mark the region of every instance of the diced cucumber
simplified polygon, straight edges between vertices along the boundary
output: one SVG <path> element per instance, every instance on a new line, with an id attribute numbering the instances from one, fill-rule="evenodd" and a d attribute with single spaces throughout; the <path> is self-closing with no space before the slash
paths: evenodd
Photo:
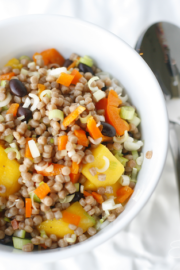
<path id="1" fill-rule="evenodd" d="M 129 159 L 127 159 L 123 157 L 119 156 L 116 154 L 115 157 L 119 160 L 121 164 L 125 167 L 128 160 Z"/>
<path id="2" fill-rule="evenodd" d="M 133 150 L 135 151 L 132 151 L 133 160 L 136 160 L 138 157 L 139 156 L 137 150 Z"/>
<path id="3" fill-rule="evenodd" d="M 20 157 L 20 153 L 17 149 L 8 147 L 8 149 L 7 147 L 4 151 L 7 153 L 12 152 L 12 151 L 16 153 L 16 158 L 19 160 L 21 156 Z"/>
<path id="4" fill-rule="evenodd" d="M 2 107 L 2 111 L 8 110 L 8 108 L 9 107 L 6 106 Z"/>
<path id="5" fill-rule="evenodd" d="M 93 92 L 93 96 L 96 102 L 97 102 L 106 97 L 105 91 L 104 93 L 102 90 L 97 90 L 94 94 Z"/>
<path id="6" fill-rule="evenodd" d="M 23 68 L 21 70 L 21 74 L 25 75 L 26 76 L 27 76 L 29 72 L 27 72 L 29 71 Z"/>
<path id="7" fill-rule="evenodd" d="M 123 150 L 113 150 L 112 152 L 114 155 L 123 156 L 122 151 Z"/>
<path id="8" fill-rule="evenodd" d="M 45 230 L 41 230 L 40 232 L 40 236 L 43 238 L 48 238 L 48 236 L 46 234 Z"/>
<path id="9" fill-rule="evenodd" d="M 120 117 L 123 119 L 128 120 L 132 120 L 134 116 L 135 110 L 133 107 L 129 106 L 124 106 L 122 107 L 121 108 L 120 113 Z"/>
<path id="10" fill-rule="evenodd" d="M 24 239 L 26 234 L 26 231 L 24 230 L 16 230 L 13 235 L 15 237 L 21 238 Z"/>
<path id="11" fill-rule="evenodd" d="M 140 171 L 141 167 L 140 165 L 136 164 L 136 168 L 138 172 Z"/>
<path id="12" fill-rule="evenodd" d="M 78 192 L 80 187 L 80 184 L 79 183 L 75 183 L 74 185 L 76 188 L 77 193 Z"/>
<path id="13" fill-rule="evenodd" d="M 32 61 L 32 59 L 28 56 L 24 55 L 19 58 L 20 61 L 24 59 L 26 59 L 30 61 Z"/>
<path id="14" fill-rule="evenodd" d="M 60 110 L 56 109 L 49 111 L 49 115 L 48 116 L 50 120 L 54 118 L 57 118 L 63 121 L 64 119 L 64 112 Z"/>
<path id="15" fill-rule="evenodd" d="M 140 118 L 134 115 L 134 117 L 130 120 L 129 121 L 130 123 L 135 125 L 137 127 L 140 123 L 141 122 Z"/>
<path id="16" fill-rule="evenodd" d="M 34 193 L 32 193 L 34 192 L 29 193 L 31 199 L 32 199 L 32 195 L 33 197 L 34 202 L 41 203 L 41 202 L 40 198 Z M 34 197 L 33 195 L 34 194 Z"/>
<path id="17" fill-rule="evenodd" d="M 76 194 L 70 194 L 72 195 L 68 195 L 63 199 L 59 199 L 60 203 L 68 203 L 72 201 L 75 195 Z"/>
<path id="18" fill-rule="evenodd" d="M 11 238 L 13 239 L 13 244 L 14 248 L 22 250 L 23 246 L 29 243 L 31 243 L 31 240 L 29 239 L 23 239 L 16 237 Z"/>
<path id="19" fill-rule="evenodd" d="M 4 118 L 1 114 L 0 116 L 0 122 L 3 122 L 4 120 Z"/>
<path id="20" fill-rule="evenodd" d="M 10 147 L 18 150 L 18 147 L 16 143 L 14 142 L 10 144 Z"/>
<path id="21" fill-rule="evenodd" d="M 138 172 L 137 168 L 133 168 L 131 176 L 132 181 L 135 180 L 137 180 L 137 176 Z"/>
<path id="22" fill-rule="evenodd" d="M 85 56 L 80 58 L 79 63 L 82 63 L 88 66 L 92 67 L 93 65 L 93 60 L 89 57 L 85 55 Z"/>
<path id="23" fill-rule="evenodd" d="M 10 144 L 11 142 L 12 144 L 12 142 L 14 138 L 15 137 L 11 134 L 10 134 L 6 136 L 5 135 L 4 140 Z"/>
<path id="24" fill-rule="evenodd" d="M 2 80 L 0 85 L 1 87 L 5 87 L 6 85 L 6 80 Z"/>

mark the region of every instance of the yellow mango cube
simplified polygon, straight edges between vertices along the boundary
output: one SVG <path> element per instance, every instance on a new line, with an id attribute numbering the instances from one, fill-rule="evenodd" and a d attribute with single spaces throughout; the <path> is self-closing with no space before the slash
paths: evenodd
<path id="1" fill-rule="evenodd" d="M 116 193 L 118 189 L 122 187 L 122 186 L 118 180 L 116 183 L 112 185 L 113 191 L 113 193 L 109 194 L 105 193 L 105 195 L 106 195 L 108 199 L 112 196 L 114 196 L 116 199 L 115 198 L 115 203 L 119 203 L 117 199 L 117 194 L 118 193 Z"/>
<path id="2" fill-rule="evenodd" d="M 84 190 L 88 190 L 95 191 L 97 190 L 97 186 L 96 186 L 91 182 L 87 179 L 85 183 L 83 184 L 84 186 Z"/>
<path id="3" fill-rule="evenodd" d="M 63 236 L 70 233 L 71 234 L 75 233 L 69 228 L 69 224 L 65 222 L 60 219 L 58 220 L 54 219 L 52 220 L 47 220 L 42 222 L 37 228 L 39 231 L 44 230 L 49 237 L 50 234 L 54 234 L 58 237 L 61 238 L 65 237 Z"/>
<path id="4" fill-rule="evenodd" d="M 23 65 L 22 65 L 18 59 L 14 58 L 11 59 L 7 62 L 5 66 L 10 66 L 14 69 L 21 69 Z"/>
<path id="5" fill-rule="evenodd" d="M 62 238 L 65 235 L 69 233 L 71 234 L 74 232 L 73 231 L 69 229 L 69 223 L 64 222 L 62 219 L 57 220 L 55 219 L 51 220 L 48 220 L 41 223 L 37 228 L 40 232 L 40 230 L 44 230 L 45 231 L 47 235 L 54 234 L 58 237 Z M 88 228 L 94 226 L 95 224 L 95 219 L 88 214 L 79 203 L 80 202 L 75 202 L 69 207 L 64 211 L 66 211 L 77 215 L 81 217 L 80 223 L 79 223 L 78 227 L 81 227 L 83 230 L 83 232 L 86 232 Z M 63 210 L 62 213 L 63 215 Z"/>
<path id="6" fill-rule="evenodd" d="M 120 177 L 123 173 L 124 171 L 124 167 L 109 150 L 107 147 L 101 144 L 96 148 L 95 149 L 91 149 L 93 155 L 95 159 L 94 162 L 86 164 L 83 166 L 82 173 L 89 181 L 97 187 L 104 186 L 110 186 L 117 182 Z M 99 169 L 103 168 L 105 164 L 105 162 L 103 158 L 103 156 L 104 156 L 109 159 L 110 165 L 108 169 L 104 172 L 102 173 L 106 175 L 106 180 L 104 181 L 99 181 L 98 178 L 98 173 L 94 176 L 92 176 L 89 170 L 89 169 L 93 167 L 97 167 Z"/>
<path id="7" fill-rule="evenodd" d="M 1 145 L 0 147 L 0 185 L 2 185 L 6 187 L 6 191 L 5 193 L 1 193 L 0 196 L 5 197 L 7 197 L 12 194 L 16 192 L 20 189 L 20 186 L 18 182 L 18 178 L 20 177 L 19 164 L 16 160 L 9 160 L 6 153 L 5 152 L 3 147 Z"/>

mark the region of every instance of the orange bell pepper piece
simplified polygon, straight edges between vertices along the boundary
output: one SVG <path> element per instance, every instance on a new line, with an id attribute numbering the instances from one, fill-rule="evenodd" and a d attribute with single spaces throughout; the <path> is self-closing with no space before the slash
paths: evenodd
<path id="1" fill-rule="evenodd" d="M 75 76 L 74 77 L 71 83 L 72 84 L 76 84 L 80 81 L 78 80 L 82 77 L 82 73 L 81 75 L 80 72 L 78 70 L 74 69 L 73 70 L 71 73 L 71 75 Z"/>
<path id="2" fill-rule="evenodd" d="M 66 127 L 74 121 L 86 108 L 82 106 L 78 106 L 75 110 L 68 115 L 63 121 L 63 125 Z"/>
<path id="3" fill-rule="evenodd" d="M 79 164 L 77 164 L 77 163 L 73 161 L 72 163 L 71 172 L 73 174 L 77 174 L 79 171 Z"/>
<path id="4" fill-rule="evenodd" d="M 92 194 L 91 194 L 93 197 L 97 202 L 102 204 L 104 201 L 102 195 L 101 195 L 96 192 L 92 192 Z"/>
<path id="5" fill-rule="evenodd" d="M 55 49 L 53 47 L 52 49 L 48 49 L 44 51 L 41 52 L 41 54 L 43 58 L 45 65 L 52 64 L 52 63 L 56 63 L 60 65 L 60 66 L 64 66 L 63 65 L 65 61 L 64 57 Z"/>
<path id="6" fill-rule="evenodd" d="M 67 70 L 71 70 L 69 69 L 76 67 L 77 63 L 78 64 L 80 57 L 77 57 L 77 59 L 73 61 L 73 63 L 67 67 Z"/>
<path id="7" fill-rule="evenodd" d="M 38 95 L 40 98 L 40 94 L 45 90 L 45 85 L 41 84 L 38 84 Z"/>
<path id="8" fill-rule="evenodd" d="M 62 216 L 63 214 L 62 221 L 63 221 L 70 224 L 74 224 L 74 225 L 78 226 L 81 219 L 81 217 L 75 214 L 69 212 L 65 210 L 64 212 L 63 210 Z"/>
<path id="9" fill-rule="evenodd" d="M 86 191 L 83 192 L 83 193 L 85 197 L 90 196 L 92 196 L 92 194 Z"/>
<path id="10" fill-rule="evenodd" d="M 113 106 L 109 106 L 108 104 L 106 111 L 106 121 L 110 124 L 115 128 L 118 135 L 122 136 L 126 130 L 129 131 L 129 125 L 125 120 L 121 119 L 120 114 L 120 108 L 117 108 Z"/>
<path id="11" fill-rule="evenodd" d="M 77 183 L 81 174 L 78 172 L 77 174 L 71 173 L 70 174 L 70 179 L 73 184 Z"/>
<path id="12" fill-rule="evenodd" d="M 61 150 L 65 150 L 66 149 L 66 145 L 68 141 L 68 136 L 67 135 L 63 135 L 63 136 L 58 137 L 58 150 L 60 151 Z"/>
<path id="13" fill-rule="evenodd" d="M 37 52 L 36 53 L 35 52 L 33 56 L 33 60 L 36 64 L 37 59 L 36 58 L 37 55 L 41 55 L 41 54 Z"/>
<path id="14" fill-rule="evenodd" d="M 38 55 L 42 55 L 44 62 L 45 65 L 56 63 L 60 65 L 60 66 L 64 66 L 63 65 L 65 61 L 64 57 L 56 50 L 56 49 L 53 48 L 45 50 L 40 53 L 37 53 L 37 52 L 33 55 L 33 59 L 35 63 L 36 61 L 36 56 Z"/>
<path id="15" fill-rule="evenodd" d="M 59 75 L 61 76 L 55 81 L 58 83 L 68 87 L 69 86 L 70 86 L 74 78 L 74 75 L 71 75 L 63 72 Z"/>
<path id="16" fill-rule="evenodd" d="M 128 186 L 122 186 L 124 187 L 119 188 L 116 193 L 118 197 L 117 199 L 120 203 L 124 203 L 132 194 L 133 193 L 133 189 Z"/>
<path id="17" fill-rule="evenodd" d="M 30 198 L 25 198 L 25 212 L 26 218 L 30 218 L 31 217 L 32 209 L 32 202 Z"/>
<path id="18" fill-rule="evenodd" d="M 77 138 L 78 138 L 78 142 L 76 142 L 80 145 L 86 146 L 86 148 L 89 144 L 89 141 L 86 135 L 86 132 L 84 130 L 80 129 L 79 130 L 75 130 L 74 133 Z"/>
<path id="19" fill-rule="evenodd" d="M 13 72 L 11 72 L 6 74 L 0 75 L 0 80 L 10 80 L 14 75 L 15 77 L 15 73 Z"/>
<path id="20" fill-rule="evenodd" d="M 19 108 L 19 104 L 18 103 L 15 103 L 11 104 L 7 112 L 5 113 L 8 114 L 13 114 L 14 118 L 17 114 L 18 108 Z"/>
<path id="21" fill-rule="evenodd" d="M 51 191 L 49 187 L 46 183 L 42 183 L 44 184 L 39 185 L 33 192 L 41 199 L 45 198 L 47 194 Z"/>
<path id="22" fill-rule="evenodd" d="M 90 135 L 94 140 L 99 138 L 102 137 L 102 134 L 100 130 L 96 125 L 96 122 L 92 116 L 87 120 L 87 129 L 90 134 Z"/>
<path id="23" fill-rule="evenodd" d="M 117 107 L 121 104 L 122 104 L 122 101 L 114 90 L 110 90 L 108 96 L 108 98 L 107 105 Z"/>
<path id="24" fill-rule="evenodd" d="M 107 98 L 104 98 L 102 99 L 96 103 L 96 109 L 98 110 L 102 110 L 102 109 L 106 111 L 107 105 Z"/>

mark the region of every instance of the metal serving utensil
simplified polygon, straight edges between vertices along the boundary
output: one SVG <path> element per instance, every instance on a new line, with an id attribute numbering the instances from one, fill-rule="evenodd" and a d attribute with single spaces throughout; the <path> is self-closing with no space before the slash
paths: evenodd
<path id="1" fill-rule="evenodd" d="M 160 85 L 165 97 L 168 113 L 170 125 L 170 146 L 174 162 L 179 194 L 180 198 L 180 76 L 179 72 L 180 68 L 180 28 L 170 23 L 164 22 L 160 22 L 154 24 L 147 29 L 139 38 L 136 44 L 135 49 L 142 57 L 146 62 L 149 66 L 155 75 Z M 152 108 L 157 110 L 157 118 L 158 116 L 158 108 Z M 159 130 L 156 131 L 161 133 L 160 125 L 159 126 Z M 159 119 L 159 124 L 161 124 L 161 119 Z"/>

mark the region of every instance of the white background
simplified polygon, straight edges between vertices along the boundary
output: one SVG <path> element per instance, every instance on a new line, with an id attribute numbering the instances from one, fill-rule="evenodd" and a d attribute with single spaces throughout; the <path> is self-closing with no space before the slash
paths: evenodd
<path id="1" fill-rule="evenodd" d="M 171 155 L 169 151 L 163 173 L 158 186 L 148 203 L 133 221 L 113 238 L 90 252 L 64 260 L 45 264 L 41 262 L 34 264 L 29 263 L 23 264 L 19 261 L 19 263 L 14 263 L 10 260 L 6 262 L 0 262 L 0 270 L 14 270 L 18 269 L 35 270 L 77 270 L 81 269 L 90 270 L 104 270 L 109 269 L 114 270 L 118 269 L 125 270 L 147 270 L 151 269 L 156 270 L 180 270 L 180 232 L 179 207 L 177 190 Z M 0 0 L 0 20 L 27 14 L 56 14 L 74 17 L 94 23 L 112 32 L 120 37 L 131 46 L 134 47 L 138 37 L 145 29 L 153 23 L 159 21 L 168 21 L 180 26 L 180 0 L 78 0 Z M 170 248 L 174 241 L 176 241 L 177 248 Z M 48 31 L 46 34 L 48 39 Z"/>

